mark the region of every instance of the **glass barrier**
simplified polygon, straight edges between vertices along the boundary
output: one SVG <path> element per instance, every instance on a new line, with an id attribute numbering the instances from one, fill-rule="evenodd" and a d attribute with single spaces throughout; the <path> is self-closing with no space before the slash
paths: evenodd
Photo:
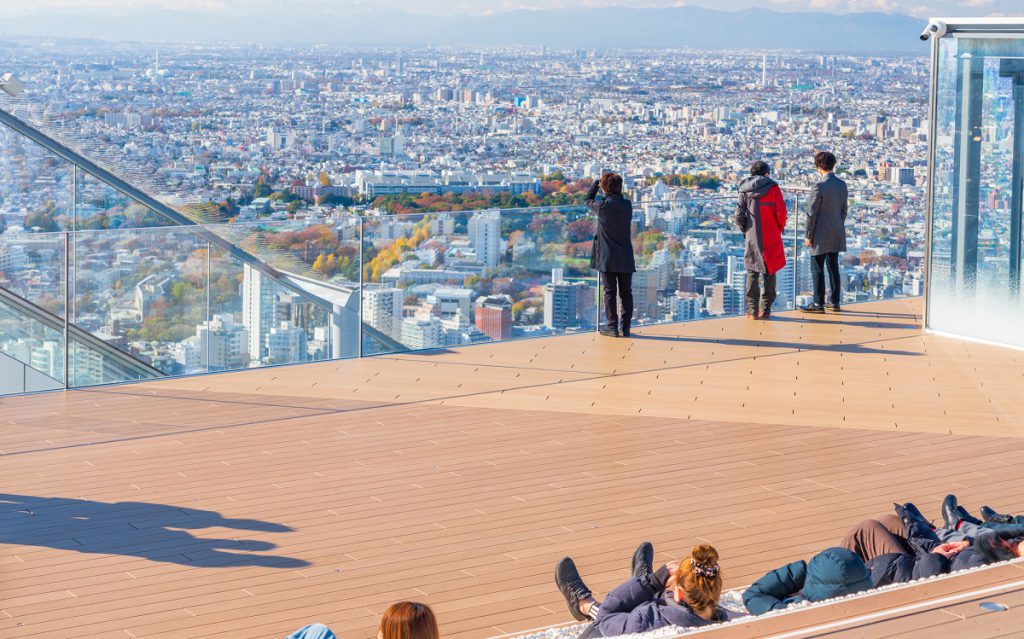
<path id="1" fill-rule="evenodd" d="M 868 193 L 852 192 L 846 222 L 847 250 L 839 255 L 841 305 L 919 295 L 923 294 L 924 203 L 919 200 L 885 198 Z M 800 191 L 799 214 L 796 218 L 797 243 L 796 298 L 798 307 L 814 302 L 814 258 L 804 241 L 811 196 L 810 191 Z M 824 277 L 826 289 L 825 302 L 831 299 L 831 286 L 825 263 Z"/>
<path id="2" fill-rule="evenodd" d="M 938 39 L 935 75 L 934 174 L 932 186 L 931 248 L 927 319 L 929 329 L 1024 348 L 1024 337 L 1019 329 L 1024 303 L 1020 286 L 1024 271 L 1024 197 L 1024 155 L 1021 138 L 1024 134 L 1024 38 L 1019 34 L 993 32 L 972 37 L 947 37 Z"/>
<path id="3" fill-rule="evenodd" d="M 158 227 L 76 232 L 74 236 L 72 270 L 74 282 L 75 312 L 71 320 L 78 327 L 94 335 L 107 344 L 169 375 L 206 372 L 208 367 L 183 355 L 195 344 L 197 328 L 205 321 L 209 283 L 209 247 L 205 240 L 188 227 Z M 92 383 L 109 383 L 125 380 L 111 379 L 109 367 L 98 367 L 90 355 L 82 354 L 82 358 L 76 357 L 71 368 L 75 380 L 88 380 Z"/>
<path id="4" fill-rule="evenodd" d="M 90 217 L 121 224 L 67 233 L 13 232 L 0 236 L 0 287 L 46 313 L 50 324 L 12 328 L 19 315 L 9 309 L 0 328 L 0 352 L 62 385 L 66 356 L 69 387 L 419 350 L 596 330 L 604 313 L 597 274 L 589 268 L 596 222 L 583 206 L 285 220 L 260 220 L 211 225 L 136 227 L 112 207 Z M 731 197 L 644 201 L 634 205 L 633 242 L 638 267 L 633 281 L 635 326 L 742 315 L 746 306 L 745 236 L 732 225 L 737 201 Z M 922 216 L 917 202 L 880 201 L 854 196 L 847 225 L 850 250 L 843 258 L 844 303 L 916 294 L 920 286 Z M 808 302 L 811 283 L 810 255 L 802 243 L 807 192 L 787 189 L 786 266 L 778 273 L 776 312 Z M 70 348 L 63 348 L 62 317 L 69 317 Z M 105 192 L 103 184 L 91 184 L 86 190 Z M 44 353 L 52 353 L 56 363 L 44 361 Z M 64 268 L 66 242 L 71 263 Z"/>
<path id="5" fill-rule="evenodd" d="M 54 232 L 71 229 L 74 173 L 74 166 L 28 139 L 4 126 L 0 126 L 0 148 L 4 149 L 0 156 L 0 233 L 15 228 L 22 228 L 29 232 Z"/>
<path id="6" fill-rule="evenodd" d="M 358 356 L 359 310 L 358 298 L 359 218 L 349 217 L 329 220 L 290 220 L 221 225 L 205 227 L 237 248 L 214 247 L 211 271 L 213 280 L 210 317 L 217 331 L 230 315 L 239 329 L 246 331 L 248 366 L 252 367 L 354 357 Z M 218 361 L 213 363 L 219 371 L 240 367 Z"/>
<path id="7" fill-rule="evenodd" d="M 744 236 L 732 223 L 737 201 L 733 198 L 715 198 L 644 202 L 634 208 L 634 251 L 638 267 L 633 280 L 634 310 L 634 326 L 737 315 L 744 313 L 746 274 L 743 258 Z"/>
<path id="8" fill-rule="evenodd" d="M 168 226 L 175 225 L 172 221 L 154 212 L 112 187 L 80 169 L 76 169 L 75 230 L 90 230 Z"/>

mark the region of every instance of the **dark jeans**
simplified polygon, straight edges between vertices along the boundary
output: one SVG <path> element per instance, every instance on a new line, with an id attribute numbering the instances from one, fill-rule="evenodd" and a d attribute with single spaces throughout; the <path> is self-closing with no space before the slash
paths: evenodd
<path id="1" fill-rule="evenodd" d="M 747 271 L 746 307 L 748 312 L 752 313 L 758 310 L 760 301 L 760 311 L 770 311 L 776 298 L 776 282 L 777 278 L 776 274 L 771 274 L 761 273 L 754 271 Z M 763 277 L 763 293 L 760 282 Z"/>
<path id="2" fill-rule="evenodd" d="M 817 306 L 824 306 L 825 300 L 825 287 L 824 270 L 828 270 L 831 293 L 831 304 L 837 306 L 841 305 L 841 286 L 838 259 L 838 253 L 828 253 L 820 255 L 812 256 L 811 263 L 814 296 L 813 303 Z"/>
<path id="3" fill-rule="evenodd" d="M 633 273 L 629 272 L 600 272 L 604 293 L 604 301 L 606 322 L 608 327 L 613 328 L 621 327 L 628 330 L 630 326 L 633 313 L 632 279 Z M 621 318 L 619 316 L 617 300 L 621 300 L 622 313 Z"/>

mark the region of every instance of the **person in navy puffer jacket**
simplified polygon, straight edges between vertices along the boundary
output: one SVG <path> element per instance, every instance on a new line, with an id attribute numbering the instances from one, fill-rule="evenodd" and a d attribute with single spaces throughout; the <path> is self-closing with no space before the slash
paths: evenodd
<path id="1" fill-rule="evenodd" d="M 718 562 L 718 553 L 712 546 L 704 544 L 694 547 L 690 556 L 677 564 L 667 564 L 652 572 L 644 571 L 613 589 L 601 603 L 597 602 L 576 571 L 575 565 L 568 556 L 560 562 L 556 571 L 556 582 L 566 598 L 570 611 L 578 620 L 593 619 L 593 633 L 588 629 L 588 636 L 602 636 L 606 637 L 645 632 L 668 626 L 685 628 L 704 626 L 727 621 L 737 616 L 718 605 L 722 589 L 722 577 Z M 665 597 L 665 590 L 673 591 L 675 599 Z"/>
<path id="2" fill-rule="evenodd" d="M 807 562 L 801 560 L 771 571 L 755 582 L 743 594 L 743 600 L 749 612 L 755 615 L 787 607 L 791 604 L 807 601 L 814 602 L 864 591 L 873 587 L 869 571 L 863 560 L 851 551 L 844 548 L 834 547 L 823 551 Z"/>

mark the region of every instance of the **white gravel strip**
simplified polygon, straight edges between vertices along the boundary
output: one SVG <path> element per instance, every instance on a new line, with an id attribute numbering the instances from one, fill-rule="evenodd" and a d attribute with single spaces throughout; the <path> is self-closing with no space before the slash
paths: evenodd
<path id="1" fill-rule="evenodd" d="M 644 633 L 621 635 L 617 639 L 665 639 L 714 630 L 723 626 L 739 623 L 747 623 L 758 619 L 788 614 L 810 607 L 827 606 L 838 602 L 861 598 L 915 586 L 922 583 L 954 578 L 968 573 L 989 570 L 1010 563 L 1024 563 L 1024 558 L 1008 561 L 923 579 L 871 589 L 864 592 L 812 603 L 807 601 L 792 605 L 784 610 L 774 611 L 755 617 L 745 616 L 726 623 L 694 628 L 682 628 L 670 626 Z M 513 635 L 504 635 L 496 639 L 564 639 L 575 639 L 590 624 L 584 623 L 569 623 Z M 746 587 L 724 592 L 720 601 L 721 606 L 733 612 L 747 613 L 741 597 Z"/>

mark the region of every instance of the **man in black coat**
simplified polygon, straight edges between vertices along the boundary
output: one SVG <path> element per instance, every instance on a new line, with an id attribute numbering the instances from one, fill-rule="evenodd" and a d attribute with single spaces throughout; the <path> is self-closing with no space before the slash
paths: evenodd
<path id="1" fill-rule="evenodd" d="M 591 260 L 591 268 L 599 271 L 603 288 L 606 324 L 599 332 L 603 335 L 629 337 L 633 313 L 632 276 L 636 269 L 633 252 L 631 228 L 632 216 L 632 204 L 622 194 L 622 177 L 614 173 L 607 173 L 595 181 L 587 195 L 586 204 L 597 220 Z M 606 197 L 598 202 L 597 195 L 599 190 L 603 190 Z M 619 313 L 619 302 L 621 302 L 621 317 Z"/>

